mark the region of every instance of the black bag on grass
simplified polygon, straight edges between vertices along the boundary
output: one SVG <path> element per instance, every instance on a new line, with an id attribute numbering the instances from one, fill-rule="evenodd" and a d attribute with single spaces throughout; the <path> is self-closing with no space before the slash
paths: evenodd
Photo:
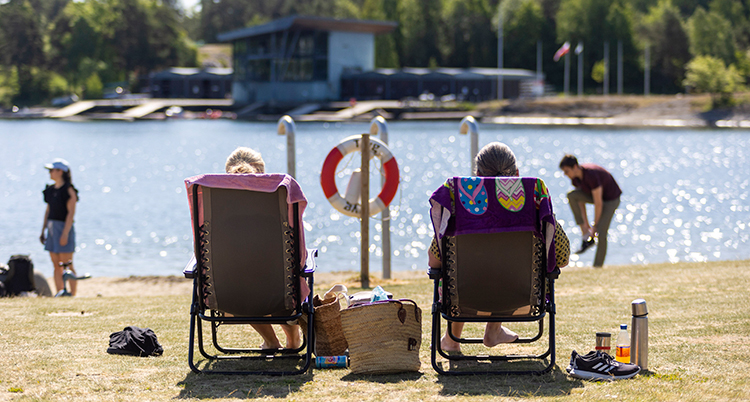
<path id="1" fill-rule="evenodd" d="M 121 354 L 138 356 L 142 357 L 153 356 L 160 356 L 163 352 L 163 348 L 159 343 L 155 334 L 151 329 L 128 326 L 121 331 L 115 332 L 110 335 L 109 347 L 106 353 L 113 354 Z"/>
<path id="2" fill-rule="evenodd" d="M 6 296 L 16 296 L 23 292 L 30 292 L 35 290 L 34 283 L 34 273 L 33 264 L 28 255 L 20 255 L 13 255 L 8 262 L 8 266 L 7 271 L 0 273 L 3 277 L 2 281 L 5 289 Z"/>

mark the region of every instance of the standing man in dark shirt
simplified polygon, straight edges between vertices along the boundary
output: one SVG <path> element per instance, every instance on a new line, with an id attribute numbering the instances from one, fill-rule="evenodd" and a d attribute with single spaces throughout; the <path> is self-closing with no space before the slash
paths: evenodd
<path id="1" fill-rule="evenodd" d="M 587 163 L 580 166 L 575 156 L 569 154 L 564 156 L 559 165 L 566 176 L 570 178 L 575 189 L 568 193 L 569 204 L 574 216 L 576 223 L 580 226 L 583 238 L 581 249 L 575 253 L 582 253 L 595 243 L 594 239 L 598 237 L 598 244 L 593 266 L 598 267 L 603 266 L 607 249 L 607 233 L 615 211 L 620 203 L 621 190 L 611 174 L 600 166 Z M 586 209 L 586 203 L 594 204 L 594 219 L 593 226 L 589 224 Z"/>

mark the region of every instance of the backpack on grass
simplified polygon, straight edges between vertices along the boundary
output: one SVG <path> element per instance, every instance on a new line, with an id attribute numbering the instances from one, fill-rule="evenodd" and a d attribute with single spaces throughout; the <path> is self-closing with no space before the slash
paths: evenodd
<path id="1" fill-rule="evenodd" d="M 7 267 L 4 271 L 0 271 L 0 275 L 5 291 L 5 296 L 16 296 L 24 292 L 30 292 L 35 290 L 34 281 L 34 273 L 33 264 L 28 255 L 19 255 L 11 256 Z"/>

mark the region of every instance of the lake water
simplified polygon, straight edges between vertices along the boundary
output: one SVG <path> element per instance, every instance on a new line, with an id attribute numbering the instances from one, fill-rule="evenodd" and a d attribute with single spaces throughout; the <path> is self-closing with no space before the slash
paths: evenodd
<path id="1" fill-rule="evenodd" d="M 17 253 L 30 253 L 37 269 L 50 276 L 53 266 L 38 239 L 45 208 L 41 191 L 50 180 L 44 164 L 59 156 L 71 162 L 74 183 L 81 193 L 76 215 L 77 242 L 76 263 L 78 270 L 98 276 L 179 275 L 193 248 L 184 178 L 201 173 L 222 172 L 225 159 L 238 145 L 249 146 L 261 151 L 271 173 L 286 170 L 286 138 L 277 135 L 275 123 L 227 121 L 77 122 L 41 120 L 0 122 L 0 262 Z M 611 228 L 607 264 L 748 259 L 750 250 L 746 245 L 750 237 L 750 201 L 748 197 L 750 132 L 743 130 L 685 130 L 546 128 L 480 124 L 480 146 L 495 140 L 506 142 L 516 153 L 522 175 L 543 177 L 553 195 L 555 212 L 575 246 L 580 243 L 580 231 L 575 225 L 565 195 L 572 185 L 556 166 L 564 153 L 575 153 L 581 162 L 599 163 L 613 173 L 624 192 Z M 392 204 L 392 270 L 424 270 L 432 231 L 428 216 L 428 197 L 447 177 L 469 173 L 469 137 L 458 134 L 458 122 L 390 122 L 389 144 L 399 163 L 401 186 Z M 359 221 L 336 212 L 325 199 L 319 183 L 322 163 L 329 150 L 345 137 L 367 131 L 369 123 L 297 123 L 297 178 L 310 202 L 304 219 L 308 246 L 320 248 L 319 271 L 359 270 Z M 371 272 L 381 269 L 380 215 L 371 219 Z M 359 164 L 358 157 L 346 158 L 339 166 L 339 189 L 343 192 L 349 172 Z M 571 261 L 576 265 L 591 265 L 593 250 Z"/>

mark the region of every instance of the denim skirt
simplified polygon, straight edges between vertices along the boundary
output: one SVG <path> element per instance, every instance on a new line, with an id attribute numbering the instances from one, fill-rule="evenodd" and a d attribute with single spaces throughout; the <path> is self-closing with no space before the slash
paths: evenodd
<path id="1" fill-rule="evenodd" d="M 71 253 L 75 251 L 75 231 L 74 227 L 71 227 L 68 238 L 68 243 L 64 246 L 60 246 L 60 239 L 65 225 L 65 221 L 53 220 L 48 220 L 47 229 L 47 238 L 45 244 L 45 250 L 55 253 Z"/>

